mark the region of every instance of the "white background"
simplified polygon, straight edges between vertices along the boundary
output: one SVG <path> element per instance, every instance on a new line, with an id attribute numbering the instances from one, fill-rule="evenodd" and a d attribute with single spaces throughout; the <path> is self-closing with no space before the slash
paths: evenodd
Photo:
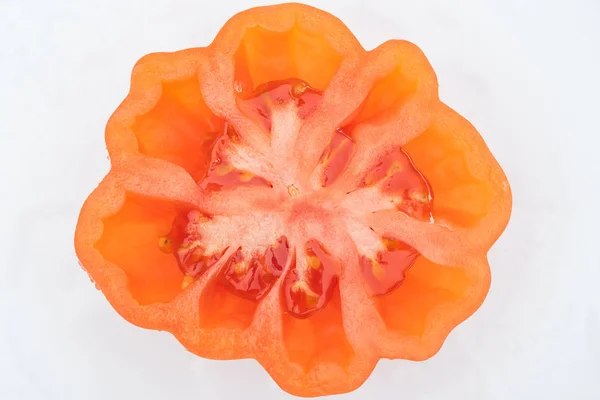
<path id="1" fill-rule="evenodd" d="M 381 361 L 368 381 L 358 390 L 339 399 L 600 399 L 600 202 L 600 92 L 600 3 L 596 0 L 479 1 L 347 0 L 310 2 L 342 18 L 367 49 L 393 37 L 411 40 L 422 48 L 438 73 L 441 98 L 474 123 L 507 173 L 514 195 L 514 212 L 508 228 L 489 254 L 494 279 L 488 298 L 479 311 L 451 334 L 439 354 L 427 362 Z M 186 399 L 272 399 L 287 398 L 255 361 L 208 361 L 189 354 L 169 334 L 139 329 L 120 319 L 78 265 L 73 248 L 73 233 L 80 205 L 109 169 L 103 134 L 105 121 L 127 93 L 131 67 L 143 54 L 207 45 L 228 17 L 243 9 L 261 4 L 255 1 L 46 1 L 0 0 L 0 398 L 57 400 Z"/>

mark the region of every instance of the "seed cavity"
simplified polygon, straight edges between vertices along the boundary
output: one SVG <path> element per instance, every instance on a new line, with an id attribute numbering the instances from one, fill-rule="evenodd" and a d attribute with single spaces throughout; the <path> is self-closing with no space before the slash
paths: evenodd
<path id="1" fill-rule="evenodd" d="M 383 237 L 381 241 L 383 249 L 374 256 L 362 256 L 360 262 L 364 281 L 368 293 L 373 296 L 379 296 L 387 294 L 399 287 L 405 277 L 405 271 L 413 265 L 419 255 L 418 252 L 407 244 L 393 238 Z"/>
<path id="2" fill-rule="evenodd" d="M 376 165 L 371 170 L 366 173 L 361 182 L 360 187 L 377 187 L 381 191 L 381 195 L 387 197 L 389 201 L 395 208 L 411 217 L 425 221 L 432 221 L 432 199 L 430 187 L 426 180 L 414 166 L 408 155 L 401 149 L 392 152 L 385 157 Z"/>
<path id="3" fill-rule="evenodd" d="M 281 237 L 262 254 L 250 253 L 244 252 L 241 247 L 233 254 L 223 267 L 220 276 L 220 281 L 229 291 L 238 296 L 253 300 L 259 300 L 268 293 L 282 273 L 290 252 L 286 237 Z"/>
<path id="4" fill-rule="evenodd" d="M 189 212 L 178 215 L 173 222 L 171 230 L 168 235 L 158 238 L 158 246 L 161 251 L 166 254 L 173 254 L 180 269 L 186 277 L 192 277 L 195 279 L 204 273 L 208 268 L 216 263 L 223 253 L 217 253 L 211 254 L 207 253 L 202 243 L 202 237 L 199 233 L 199 227 L 210 219 L 198 211 L 193 210 Z M 187 286 L 192 281 L 184 279 L 182 283 L 182 288 Z"/>
<path id="5" fill-rule="evenodd" d="M 297 258 L 295 263 L 286 274 L 282 287 L 282 305 L 285 311 L 298 318 L 307 318 L 325 307 L 331 298 L 337 286 L 341 268 L 340 262 L 328 253 L 320 242 L 311 239 L 305 243 L 304 253 Z"/>

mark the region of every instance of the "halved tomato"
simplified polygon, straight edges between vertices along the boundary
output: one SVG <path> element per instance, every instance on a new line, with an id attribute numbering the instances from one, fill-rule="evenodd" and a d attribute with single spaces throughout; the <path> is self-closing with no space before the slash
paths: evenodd
<path id="1" fill-rule="evenodd" d="M 312 396 L 350 391 L 364 382 L 380 357 L 422 360 L 435 354 L 450 331 L 479 307 L 491 282 L 485 254 L 507 224 L 512 200 L 505 176 L 473 126 L 438 100 L 436 76 L 422 52 L 412 43 L 392 40 L 367 53 L 339 20 L 324 12 L 298 3 L 251 9 L 230 19 L 209 47 L 145 56 L 134 68 L 130 93 L 108 122 L 106 140 L 113 168 L 84 204 L 76 229 L 75 246 L 82 264 L 113 306 L 124 318 L 142 327 L 171 331 L 189 350 L 201 356 L 222 359 L 255 357 L 284 390 L 297 395 Z"/>

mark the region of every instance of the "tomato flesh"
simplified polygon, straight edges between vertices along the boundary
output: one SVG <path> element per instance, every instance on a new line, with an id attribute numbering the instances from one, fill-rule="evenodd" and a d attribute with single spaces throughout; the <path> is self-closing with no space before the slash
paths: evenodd
<path id="1" fill-rule="evenodd" d="M 293 104 L 299 118 L 304 119 L 314 111 L 318 106 L 322 97 L 322 92 L 310 86 L 305 82 L 299 79 L 285 79 L 287 80 L 273 81 L 261 85 L 248 95 L 240 92 L 237 102 L 238 108 L 249 117 L 257 120 L 266 133 L 270 133 L 272 126 L 272 122 L 271 118 L 274 109 L 285 104 Z"/>

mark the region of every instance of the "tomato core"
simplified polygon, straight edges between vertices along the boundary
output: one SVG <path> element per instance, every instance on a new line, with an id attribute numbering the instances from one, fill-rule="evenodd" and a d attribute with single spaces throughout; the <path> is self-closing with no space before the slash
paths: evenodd
<path id="1" fill-rule="evenodd" d="M 342 255 L 336 247 L 336 235 L 348 235 L 355 243 L 359 254 L 364 284 L 368 293 L 373 296 L 385 295 L 398 287 L 404 279 L 404 273 L 420 254 L 408 245 L 392 238 L 384 237 L 370 228 L 362 216 L 383 209 L 397 209 L 414 218 L 430 221 L 432 196 L 428 183 L 403 150 L 399 148 L 384 156 L 368 170 L 356 188 L 346 193 L 334 185 L 352 160 L 355 145 L 350 133 L 341 127 L 336 130 L 314 168 L 320 174 L 314 186 L 299 170 L 292 157 L 294 142 L 300 134 L 300 122 L 313 112 L 322 98 L 322 93 L 298 78 L 264 83 L 250 93 L 238 92 L 237 106 L 254 122 L 264 135 L 264 149 L 246 143 L 243 132 L 237 132 L 229 122 L 223 123 L 223 132 L 213 140 L 208 171 L 197 183 L 204 192 L 235 196 L 238 190 L 262 191 L 263 198 L 273 198 L 259 213 L 252 215 L 235 215 L 226 208 L 213 215 L 197 210 L 187 211 L 176 218 L 170 233 L 158 241 L 162 251 L 172 253 L 185 277 L 182 286 L 187 286 L 191 278 L 196 279 L 220 261 L 219 282 L 234 295 L 255 301 L 265 297 L 284 273 L 281 285 L 281 303 L 284 310 L 296 318 L 307 318 L 324 307 L 332 297 L 343 269 Z"/>

